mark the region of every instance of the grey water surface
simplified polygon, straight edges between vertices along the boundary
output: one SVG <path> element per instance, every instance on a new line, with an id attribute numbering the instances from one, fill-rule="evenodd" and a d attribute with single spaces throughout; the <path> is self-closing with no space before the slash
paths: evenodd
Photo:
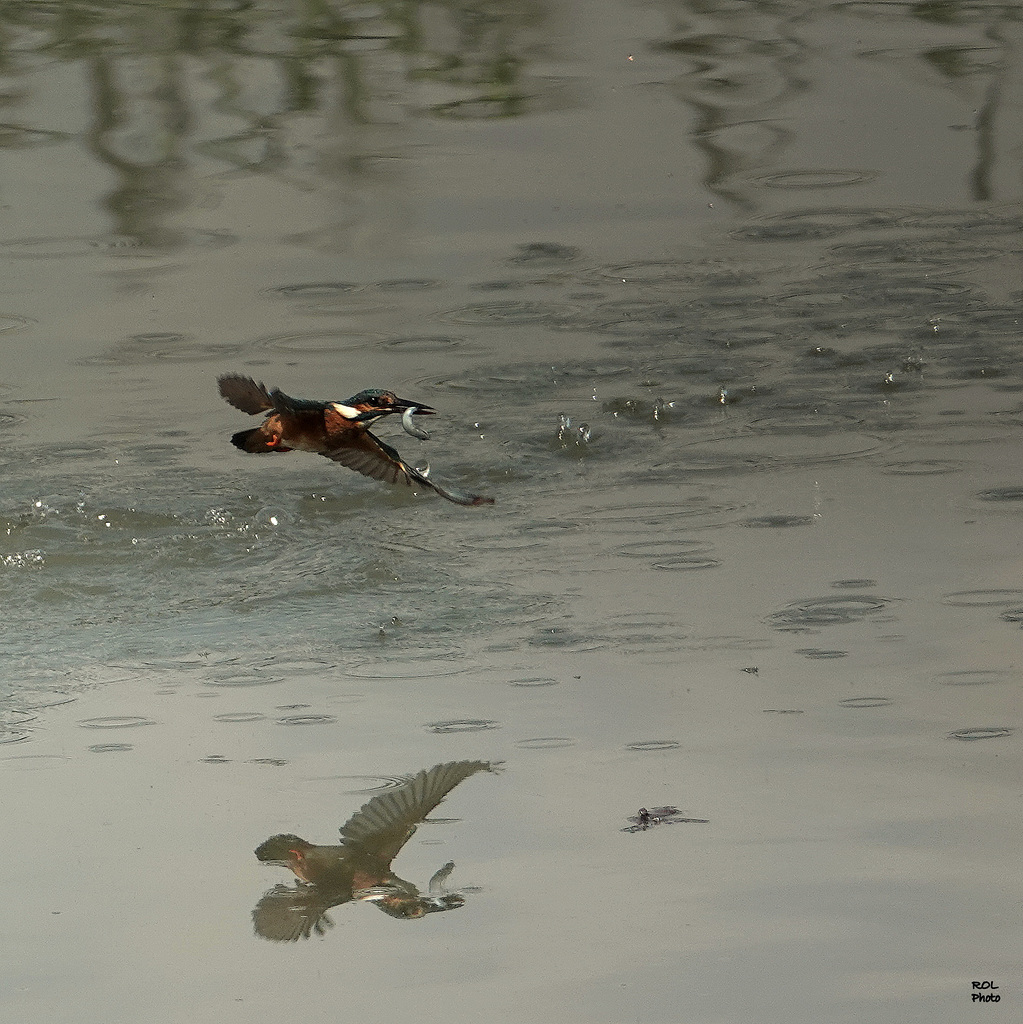
<path id="1" fill-rule="evenodd" d="M 195 3 L 10 2 L 0 5 L 0 465 L 2 893 L 0 1008 L 4 1020 L 62 1022 L 249 1021 L 272 1017 L 403 1022 L 931 1022 L 1019 1012 L 1023 444 L 1021 125 L 1023 20 L 1013 5 L 527 2 L 492 4 Z M 374 386 L 437 408 L 424 441 L 384 421 L 379 435 L 442 483 L 495 497 L 494 507 L 468 508 L 367 479 L 313 454 L 247 457 L 228 438 L 253 422 L 218 398 L 216 376 L 241 372 L 300 397 L 340 399 Z M 328 846 L 367 801 L 411 825 L 429 803 L 414 781 L 447 764 L 467 766 L 396 854 L 392 874 L 357 873 L 309 936 L 259 925 L 258 908 L 305 907 L 315 889 L 294 846 L 262 865 L 253 851 L 270 836 Z M 380 912 L 398 889 L 425 912 L 408 921 Z"/>

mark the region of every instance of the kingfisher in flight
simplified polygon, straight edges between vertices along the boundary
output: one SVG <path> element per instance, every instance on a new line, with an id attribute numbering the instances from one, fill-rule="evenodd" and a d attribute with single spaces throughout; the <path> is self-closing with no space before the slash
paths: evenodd
<path id="1" fill-rule="evenodd" d="M 340 845 L 315 845 L 291 833 L 269 837 L 254 851 L 258 861 L 289 868 L 299 881 L 293 885 L 277 884 L 262 897 L 252 913 L 256 934 L 272 941 L 288 942 L 323 934 L 334 925 L 326 911 L 356 900 L 374 903 L 388 915 L 400 919 L 419 919 L 430 913 L 456 909 L 464 904 L 464 898 L 444 885 L 455 864 L 449 862 L 433 875 L 425 895 L 412 883 L 400 878 L 391 870 L 391 863 L 429 813 L 461 782 L 480 771 L 496 771 L 499 765 L 482 761 L 460 761 L 437 764 L 372 798 L 340 827 Z"/>
<path id="2" fill-rule="evenodd" d="M 368 428 L 387 415 L 400 414 L 404 429 L 412 436 L 425 439 L 430 436 L 412 421 L 413 414 L 432 415 L 437 411 L 428 406 L 399 398 L 391 391 L 371 389 L 362 391 L 342 402 L 295 399 L 275 388 L 271 390 L 249 377 L 231 373 L 218 377 L 220 394 L 231 406 L 251 415 L 265 414 L 265 420 L 257 427 L 235 433 L 230 440 L 237 448 L 249 453 L 282 453 L 297 450 L 316 453 L 374 479 L 389 483 L 401 482 L 430 488 L 444 498 L 459 505 L 476 506 L 493 504 L 493 498 L 447 488 L 428 478 L 427 471 L 420 471 L 404 461 L 396 450 L 379 439 Z"/>

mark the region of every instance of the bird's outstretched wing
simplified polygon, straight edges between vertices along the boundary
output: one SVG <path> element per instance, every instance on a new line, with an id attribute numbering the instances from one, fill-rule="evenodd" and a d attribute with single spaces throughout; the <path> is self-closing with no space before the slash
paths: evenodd
<path id="1" fill-rule="evenodd" d="M 225 400 L 234 407 L 251 415 L 269 411 L 274 408 L 274 401 L 264 384 L 256 382 L 251 378 L 236 374 L 225 374 L 218 377 L 219 392 Z"/>
<path id="2" fill-rule="evenodd" d="M 374 479 L 389 483 L 403 482 L 410 486 L 422 486 L 433 490 L 446 499 L 460 505 L 475 506 L 493 503 L 493 499 L 484 496 L 466 493 L 447 488 L 429 479 L 422 473 L 405 462 L 397 451 L 368 431 L 361 431 L 354 437 L 346 438 L 344 445 L 335 449 L 319 453 L 327 458 Z"/>
<path id="3" fill-rule="evenodd" d="M 389 863 L 399 852 L 416 828 L 453 788 L 475 773 L 493 768 L 489 762 L 475 761 L 460 761 L 439 764 L 428 770 L 422 770 L 406 782 L 371 799 L 339 829 L 345 846 L 356 847 Z"/>
<path id="4" fill-rule="evenodd" d="M 398 452 L 368 431 L 348 432 L 340 447 L 319 453 L 327 458 L 374 479 L 389 483 L 403 482 L 410 484 L 420 475 L 414 468 L 405 463 Z"/>

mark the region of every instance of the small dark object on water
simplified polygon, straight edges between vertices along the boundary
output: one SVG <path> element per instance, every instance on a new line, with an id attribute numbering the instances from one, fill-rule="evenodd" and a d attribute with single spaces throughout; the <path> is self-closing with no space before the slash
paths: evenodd
<path id="1" fill-rule="evenodd" d="M 749 674 L 756 675 L 760 672 L 758 666 L 749 666 L 742 669 L 743 672 Z"/>
<path id="2" fill-rule="evenodd" d="M 663 806 L 650 809 L 641 808 L 635 816 L 629 816 L 627 820 L 634 823 L 621 830 L 625 832 L 631 832 L 644 831 L 658 824 L 687 823 L 709 823 L 709 819 L 700 819 L 681 817 L 680 809 L 672 806 Z"/>

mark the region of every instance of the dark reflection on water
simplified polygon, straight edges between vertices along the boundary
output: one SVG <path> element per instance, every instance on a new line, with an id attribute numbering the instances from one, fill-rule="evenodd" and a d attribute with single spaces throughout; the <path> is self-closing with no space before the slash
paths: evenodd
<path id="1" fill-rule="evenodd" d="M 340 827 L 341 843 L 336 845 L 315 845 L 293 834 L 272 835 L 254 851 L 260 862 L 288 867 L 299 880 L 293 885 L 277 884 L 262 897 L 252 913 L 256 935 L 274 941 L 295 941 L 323 934 L 334 925 L 326 911 L 352 901 L 370 902 L 393 918 L 408 920 L 462 907 L 466 890 L 454 891 L 445 884 L 454 866 L 450 861 L 434 874 L 424 895 L 414 884 L 398 877 L 390 868 L 393 860 L 435 807 L 461 782 L 480 771 L 495 771 L 495 764 L 478 760 L 443 763 L 424 770 L 372 798 Z"/>
<path id="2" fill-rule="evenodd" d="M 350 181 L 379 174 L 388 153 L 364 128 L 388 122 L 399 82 L 403 84 L 405 115 L 476 121 L 517 117 L 570 106 L 577 102 L 568 78 L 534 72 L 527 55 L 544 35 L 549 6 L 539 0 L 520 0 L 514 5 L 479 2 L 467 8 L 440 2 L 398 7 L 266 2 L 226 5 L 102 3 L 94 0 L 70 0 L 54 5 L 14 0 L 0 8 L 0 56 L 9 77 L 29 76 L 54 59 L 74 69 L 87 100 L 88 118 L 73 131 L 51 131 L 10 122 L 0 134 L 0 148 L 54 147 L 83 137 L 91 156 L 112 173 L 116 182 L 103 199 L 112 225 L 104 240 L 21 239 L 14 243 L 24 255 L 65 255 L 75 247 L 113 244 L 137 257 L 203 243 L 194 232 L 175 223 L 182 210 L 196 205 L 195 170 L 211 163 L 218 171 L 288 180 L 308 185 L 324 180 L 308 145 L 312 118 L 327 137 L 340 120 L 363 139 L 331 165 Z M 198 107 L 195 94 L 215 88 L 211 111 Z"/>

